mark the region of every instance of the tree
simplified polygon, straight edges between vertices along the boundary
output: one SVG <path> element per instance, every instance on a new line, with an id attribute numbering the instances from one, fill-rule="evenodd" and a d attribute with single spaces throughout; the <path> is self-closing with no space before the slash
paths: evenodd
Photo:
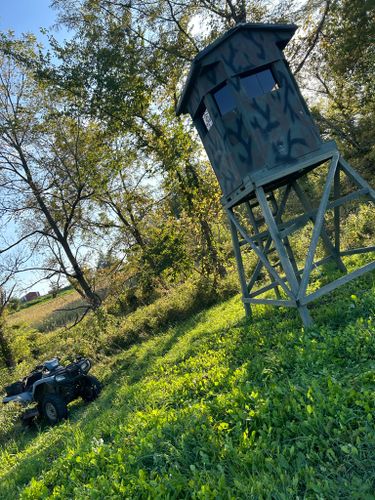
<path id="1" fill-rule="evenodd" d="M 32 71 L 19 60 L 36 60 L 33 40 L 18 41 L 3 38 L 0 63 L 0 188 L 2 197 L 0 215 L 3 220 L 16 222 L 21 229 L 20 237 L 0 250 L 1 254 L 27 241 L 34 255 L 42 250 L 49 255 L 47 263 L 37 269 L 44 270 L 50 278 L 56 275 L 64 275 L 88 302 L 91 308 L 96 309 L 102 302 L 85 275 L 82 263 L 85 236 L 80 224 L 83 211 L 89 208 L 96 163 L 102 160 L 105 149 L 98 128 L 86 126 L 70 108 L 68 113 L 64 108 L 64 97 L 35 81 Z M 16 272 L 21 272 L 29 269 L 23 268 Z"/>
<path id="2" fill-rule="evenodd" d="M 142 163 L 162 178 L 163 196 L 179 194 L 183 206 L 190 216 L 197 215 L 194 205 L 194 196 L 203 196 L 207 189 L 202 180 L 208 176 L 201 175 L 202 168 L 195 159 L 201 155 L 202 147 L 186 130 L 181 119 L 175 118 L 176 86 L 185 62 L 191 60 L 198 48 L 193 46 L 189 56 L 186 51 L 187 42 L 176 33 L 161 35 L 164 44 L 147 42 L 140 32 L 139 17 L 141 6 L 127 9 L 126 5 L 108 2 L 82 2 L 73 14 L 69 2 L 54 2 L 64 8 L 61 18 L 77 31 L 77 39 L 64 48 L 59 48 L 59 54 L 63 54 L 63 66 L 45 72 L 45 76 L 72 93 L 93 97 L 86 111 L 90 117 L 99 117 L 109 130 L 127 138 L 123 143 L 132 144 L 131 148 L 127 147 L 126 156 L 133 159 L 133 172 Z M 141 200 L 143 196 L 139 188 L 136 194 L 133 189 L 127 191 L 124 184 L 120 196 L 114 197 L 112 188 L 101 195 L 101 203 L 109 208 L 124 228 L 144 251 L 146 240 L 139 229 L 139 223 L 148 209 L 138 210 L 133 200 Z M 208 212 L 201 211 L 197 220 L 203 250 L 201 255 L 207 265 L 205 269 L 224 275 L 225 270 L 213 237 Z M 94 98 L 100 92 L 105 92 L 106 100 Z M 70 81 L 63 75 L 75 75 Z M 132 73 L 129 69 L 129 58 L 132 63 Z M 103 76 L 109 72 L 112 80 Z M 149 209 L 150 203 L 145 200 L 145 205 Z M 179 29 L 172 17 L 171 22 Z"/>
<path id="3" fill-rule="evenodd" d="M 56 0 L 52 3 L 59 9 L 60 20 L 76 31 L 77 36 L 72 43 L 58 49 L 64 65 L 52 71 L 46 71 L 46 75 L 74 95 L 86 95 L 90 103 L 86 110 L 89 117 L 99 117 L 103 124 L 120 135 L 122 129 L 132 144 L 135 158 L 145 158 L 145 162 L 152 163 L 162 177 L 161 187 L 166 195 L 179 198 L 179 211 L 198 224 L 191 233 L 201 242 L 199 256 L 204 264 L 205 271 L 224 275 L 222 250 L 213 237 L 219 205 L 217 197 L 213 196 L 212 179 L 208 173 L 207 164 L 202 158 L 202 148 L 196 136 L 183 120 L 175 119 L 174 112 L 179 89 L 194 56 L 211 41 L 229 28 L 243 21 L 268 22 L 301 22 L 304 28 L 291 44 L 289 52 L 292 68 L 302 78 L 309 68 L 314 68 L 314 61 L 321 61 L 321 50 L 326 40 L 327 29 L 334 30 L 338 2 L 330 0 L 315 0 L 280 2 L 229 0 L 214 2 L 207 0 L 152 0 L 148 2 L 119 0 Z M 102 201 L 122 219 L 124 199 L 118 204 L 110 200 L 107 192 Z M 352 137 L 356 118 L 344 117 Z M 345 94 L 341 94 L 338 101 L 342 110 Z M 105 99 L 96 98 L 105 95 Z"/>
<path id="4" fill-rule="evenodd" d="M 304 83 L 315 95 L 315 114 L 324 135 L 336 140 L 344 154 L 369 178 L 374 175 L 375 147 L 373 129 L 375 113 L 375 98 L 373 77 L 375 69 L 375 55 L 374 44 L 368 42 L 375 38 L 375 6 L 373 0 L 337 0 L 333 2 L 327 2 L 329 9 L 318 41 L 311 55 L 310 62 L 305 75 Z M 308 78 L 310 85 L 306 83 Z"/>
<path id="5" fill-rule="evenodd" d="M 52 297 L 52 298 L 56 298 L 58 294 L 61 289 L 61 284 L 60 286 L 59 280 L 51 280 L 50 286 L 49 293 Z"/>

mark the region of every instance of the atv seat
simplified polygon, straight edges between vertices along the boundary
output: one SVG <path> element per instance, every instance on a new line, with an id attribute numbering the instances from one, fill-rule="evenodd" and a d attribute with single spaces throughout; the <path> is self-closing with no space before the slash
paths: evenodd
<path id="1" fill-rule="evenodd" d="M 19 394 L 23 392 L 24 390 L 24 385 L 22 381 L 18 381 L 5 387 L 5 389 L 7 396 L 14 396 Z"/>
<path id="2" fill-rule="evenodd" d="M 31 390 L 30 389 L 34 383 L 42 378 L 42 373 L 40 370 L 39 372 L 35 372 L 30 374 L 29 376 L 25 378 L 25 391 Z"/>

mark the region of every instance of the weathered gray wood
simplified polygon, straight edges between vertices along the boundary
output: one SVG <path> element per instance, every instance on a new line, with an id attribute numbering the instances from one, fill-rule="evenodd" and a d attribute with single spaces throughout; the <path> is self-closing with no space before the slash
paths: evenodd
<path id="1" fill-rule="evenodd" d="M 252 239 L 247 233 L 245 228 L 241 225 L 231 210 L 227 210 L 228 217 L 233 223 L 243 238 L 247 240 L 250 246 L 254 251 L 257 256 L 262 262 L 266 269 L 270 271 L 275 281 L 277 281 L 287 294 L 289 297 L 293 298 L 291 291 L 285 284 L 279 276 L 278 274 L 272 267 L 269 263 L 266 257 L 259 249 Z"/>
<path id="2" fill-rule="evenodd" d="M 299 283 L 285 247 L 280 237 L 276 222 L 271 211 L 266 198 L 263 187 L 256 188 L 256 194 L 272 238 L 278 252 L 282 266 L 293 295 L 291 300 L 296 301 L 299 288 Z M 297 302 L 297 307 L 303 322 L 305 326 L 309 326 L 312 324 L 312 320 L 306 306 L 300 306 Z"/>
<path id="3" fill-rule="evenodd" d="M 282 238 L 284 244 L 290 261 L 294 272 L 297 278 L 297 281 L 299 281 L 298 267 L 295 259 L 294 254 L 290 245 L 289 240 L 286 236 L 285 238 Z M 272 192 L 270 196 L 270 200 L 275 214 L 278 214 L 278 204 L 273 192 Z M 275 219 L 278 227 L 279 227 L 280 223 L 282 223 L 282 215 L 281 213 L 279 217 Z M 287 185 L 287 189 L 291 189 L 291 185 Z"/>
<path id="4" fill-rule="evenodd" d="M 269 170 L 266 169 L 255 173 L 253 177 L 255 183 L 255 187 L 259 187 L 264 186 L 280 178 L 289 176 L 296 172 L 300 171 L 314 165 L 322 164 L 324 161 L 328 160 L 338 153 L 337 147 L 333 141 L 322 145 L 319 150 L 309 154 L 292 165 L 288 166 L 283 165 L 282 169 L 276 168 Z"/>
<path id="5" fill-rule="evenodd" d="M 327 210 L 337 207 L 355 200 L 361 197 L 361 196 L 365 196 L 369 194 L 368 188 L 362 188 L 362 189 L 346 195 L 336 200 L 329 202 L 328 207 L 327 205 Z"/>
<path id="6" fill-rule="evenodd" d="M 291 300 L 285 300 L 267 299 L 263 299 L 247 298 L 242 300 L 244 303 L 255 304 L 269 305 L 285 307 L 296 307 L 296 302 Z"/>
<path id="7" fill-rule="evenodd" d="M 375 246 L 370 246 L 368 247 L 364 247 L 346 250 L 340 252 L 341 255 L 343 256 L 347 256 L 351 255 L 367 253 L 375 251 Z"/>
<path id="8" fill-rule="evenodd" d="M 277 286 L 279 285 L 275 282 L 273 282 L 269 284 L 255 291 L 256 292 L 249 293 L 249 297 L 252 298 L 253 298 L 266 292 L 267 291 L 271 290 Z"/>
<path id="9" fill-rule="evenodd" d="M 276 221 L 281 222 L 281 218 L 286 206 L 287 201 L 290 193 L 291 187 L 290 185 L 287 185 L 284 191 L 280 205 L 277 209 Z M 258 261 L 251 278 L 248 284 L 248 289 L 250 293 L 257 280 L 263 265 L 260 259 Z M 272 243 L 272 238 L 267 230 L 268 237 L 267 241 L 264 247 L 264 251 L 265 253 L 269 250 Z M 259 203 L 257 200 L 257 206 Z"/>
<path id="10" fill-rule="evenodd" d="M 332 257 L 334 256 L 330 255 L 316 262 L 314 262 L 312 268 L 318 268 L 318 267 L 327 263 L 334 258 Z M 303 273 L 304 269 L 301 269 L 301 274 Z"/>
<path id="11" fill-rule="evenodd" d="M 263 265 L 262 261 L 259 258 L 247 286 L 249 291 L 249 293 L 255 284 L 258 278 Z M 267 255 L 267 253 L 270 249 L 271 243 L 272 245 L 272 239 L 269 237 L 264 247 L 264 254 Z"/>
<path id="12" fill-rule="evenodd" d="M 288 282 L 290 283 L 293 294 L 296 294 L 298 287 L 298 282 L 291 264 L 286 251 L 285 247 L 281 239 L 276 222 L 271 211 L 266 198 L 264 190 L 261 186 L 256 191 L 257 196 L 268 227 L 269 227 L 269 231 L 279 255 L 282 266 L 287 278 Z"/>
<path id="13" fill-rule="evenodd" d="M 230 227 L 232 240 L 237 266 L 240 282 L 243 298 L 247 298 L 248 294 L 245 274 L 242 257 L 240 249 L 237 230 L 235 225 L 230 218 Z M 251 317 L 251 309 L 249 303 L 244 303 L 245 312 L 247 317 Z"/>
<path id="14" fill-rule="evenodd" d="M 366 273 L 371 271 L 375 269 L 375 261 L 374 261 L 346 275 L 341 277 L 326 285 L 325 285 L 315 292 L 305 297 L 300 300 L 301 304 L 307 304 L 313 301 L 322 296 L 331 292 L 337 288 L 361 276 Z"/>
<path id="15" fill-rule="evenodd" d="M 331 188 L 339 158 L 337 153 L 332 159 L 327 176 L 325 185 L 321 200 L 316 217 L 316 221 L 314 226 L 310 245 L 306 259 L 304 272 L 301 281 L 298 294 L 298 300 L 302 300 L 305 295 L 308 284 L 316 249 L 324 220 L 324 215 L 326 211 L 328 203 Z"/>
<path id="16" fill-rule="evenodd" d="M 310 211 L 306 213 L 291 220 L 285 222 L 279 226 L 280 234 L 282 238 L 291 234 L 299 229 L 305 225 L 307 221 L 317 214 L 318 208 Z M 334 201 L 328 203 L 326 211 L 354 200 L 360 197 L 368 194 L 368 189 L 366 188 L 361 189 L 361 190 L 351 193 L 340 198 Z M 263 233 L 260 233 L 258 238 L 264 237 Z"/>
<path id="17" fill-rule="evenodd" d="M 310 211 L 291 220 L 286 221 L 282 223 L 278 224 L 280 235 L 282 239 L 296 231 L 305 225 L 307 221 L 317 214 L 319 208 L 317 208 Z M 336 200 L 329 202 L 327 206 L 327 210 L 333 209 L 336 207 L 352 201 L 362 196 L 368 195 L 368 191 L 367 187 L 362 189 L 344 196 Z M 266 230 L 256 235 L 253 235 L 252 237 L 254 241 L 260 241 L 264 240 L 269 237 L 269 231 Z"/>
<path id="18" fill-rule="evenodd" d="M 334 207 L 334 232 L 335 250 L 337 255 L 340 255 L 340 206 Z M 340 198 L 340 164 L 338 164 L 335 174 L 334 179 L 334 196 L 335 200 Z"/>
<path id="19" fill-rule="evenodd" d="M 298 306 L 298 311 L 301 317 L 303 324 L 306 328 L 310 327 L 313 325 L 313 321 L 309 312 L 306 306 L 307 305 L 301 306 L 302 305 Z"/>
<path id="20" fill-rule="evenodd" d="M 373 199 L 371 200 L 375 202 L 375 192 L 363 177 L 350 166 L 348 162 L 346 162 L 340 155 L 339 161 L 342 168 L 345 172 L 357 185 L 367 189 L 368 191 L 368 195 Z"/>
<path id="21" fill-rule="evenodd" d="M 300 216 L 299 216 L 292 220 L 290 220 L 284 223 L 279 226 L 280 234 L 281 238 L 283 239 L 292 234 L 301 228 L 305 226 L 308 221 L 311 218 L 311 214 L 305 214 Z M 313 211 L 316 213 L 317 210 Z"/>
<path id="22" fill-rule="evenodd" d="M 332 243 L 324 227 L 324 219 L 321 229 L 320 236 L 322 240 L 327 253 L 332 254 L 334 258 L 339 269 L 344 272 L 348 272 L 346 268 L 340 257 L 340 256 L 335 247 Z M 308 197 L 305 192 L 302 188 L 295 180 L 292 185 L 295 192 L 306 212 L 312 212 L 313 208 L 311 203 Z M 310 219 L 316 225 L 316 216 L 311 214 Z"/>
<path id="23" fill-rule="evenodd" d="M 255 234 L 259 234 L 259 229 L 257 220 L 254 215 L 252 206 L 251 206 L 249 202 L 246 202 L 246 208 L 249 219 L 253 227 L 254 231 Z M 265 249 L 265 247 L 262 240 L 259 243 L 260 250 L 261 248 L 265 254 L 268 249 L 269 248 Z M 280 292 L 278 286 L 275 286 L 275 292 L 278 299 L 282 298 L 281 297 Z M 272 275 L 271 275 L 268 270 L 268 274 L 272 282 Z"/>

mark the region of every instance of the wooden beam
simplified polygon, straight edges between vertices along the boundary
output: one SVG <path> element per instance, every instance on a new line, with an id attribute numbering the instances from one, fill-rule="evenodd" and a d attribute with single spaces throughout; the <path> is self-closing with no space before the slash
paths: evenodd
<path id="1" fill-rule="evenodd" d="M 339 156 L 337 155 L 332 158 L 321 200 L 316 217 L 316 221 L 313 230 L 311 241 L 308 252 L 298 293 L 298 301 L 304 298 L 308 284 L 316 249 L 324 221 L 324 217 L 327 207 L 332 184 L 338 163 Z"/>
<path id="2" fill-rule="evenodd" d="M 271 305 L 275 306 L 286 307 L 296 307 L 296 302 L 292 300 L 285 300 L 267 299 L 263 299 L 247 298 L 242 300 L 244 303 L 253 304 Z"/>
<path id="3" fill-rule="evenodd" d="M 293 298 L 291 291 L 285 284 L 279 276 L 278 274 L 272 267 L 269 263 L 266 257 L 252 240 L 250 236 L 247 234 L 246 230 L 238 221 L 232 211 L 228 209 L 227 214 L 229 218 L 233 223 L 238 231 L 242 236 L 243 238 L 247 240 L 250 246 L 254 251 L 257 256 L 262 262 L 268 271 L 269 270 L 272 275 L 274 280 L 277 281 L 287 294 L 289 297 Z"/>
<path id="4" fill-rule="evenodd" d="M 345 256 L 367 253 L 375 251 L 375 246 L 371 246 L 369 247 L 365 247 L 352 249 L 346 250 L 340 252 L 340 255 Z"/>
<path id="5" fill-rule="evenodd" d="M 359 186 L 368 190 L 368 194 L 373 199 L 371 200 L 375 202 L 375 192 L 363 177 L 358 174 L 349 164 L 349 163 L 344 160 L 340 155 L 339 161 L 343 171 Z"/>
<path id="6" fill-rule="evenodd" d="M 321 229 L 320 236 L 322 240 L 327 253 L 332 254 L 336 262 L 338 268 L 343 272 L 348 272 L 344 264 L 341 259 L 339 254 L 335 247 L 332 243 L 325 229 L 324 220 Z M 306 212 L 310 212 L 313 210 L 312 205 L 308 197 L 302 188 L 295 180 L 292 185 Z M 316 225 L 316 215 L 311 215 L 310 220 Z M 335 181 L 336 179 L 337 169 L 335 175 Z"/>
<path id="7" fill-rule="evenodd" d="M 375 261 L 363 266 L 347 275 L 343 276 L 324 286 L 315 292 L 304 297 L 300 301 L 301 304 L 307 304 L 313 301 L 322 296 L 331 292 L 337 288 L 361 276 L 366 273 L 371 271 L 375 269 Z"/>
<path id="8" fill-rule="evenodd" d="M 230 221 L 230 227 L 232 240 L 238 271 L 243 298 L 246 298 L 248 295 L 246 280 L 243 263 L 242 257 L 240 249 L 237 230 L 235 225 L 231 219 Z M 251 317 L 251 309 L 249 303 L 244 303 L 245 312 L 247 317 Z"/>

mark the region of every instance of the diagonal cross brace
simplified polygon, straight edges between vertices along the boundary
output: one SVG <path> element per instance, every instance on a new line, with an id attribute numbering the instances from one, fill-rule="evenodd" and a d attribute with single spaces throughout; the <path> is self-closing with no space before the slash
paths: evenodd
<path id="1" fill-rule="evenodd" d="M 227 214 L 230 220 L 241 234 L 243 238 L 247 241 L 252 249 L 263 264 L 270 273 L 274 279 L 283 289 L 289 297 L 293 300 L 295 300 L 295 297 L 291 291 L 271 265 L 266 257 L 263 253 L 258 247 L 247 233 L 246 229 L 240 224 L 231 209 L 227 209 Z"/>
<path id="2" fill-rule="evenodd" d="M 316 217 L 316 220 L 313 231 L 310 245 L 306 259 L 304 270 L 298 292 L 298 300 L 302 300 L 305 296 L 313 263 L 315 253 L 323 225 L 324 221 L 324 217 L 327 207 L 331 189 L 339 159 L 339 154 L 335 154 L 332 158 L 323 193 Z"/>
<path id="3" fill-rule="evenodd" d="M 255 234 L 259 236 L 259 231 L 257 221 L 253 213 L 253 210 L 249 202 L 246 202 L 246 207 L 248 216 L 251 223 L 254 229 Z M 269 244 L 267 248 L 267 246 L 268 240 L 265 246 L 262 240 L 260 240 L 258 244 L 259 247 L 266 255 L 269 248 Z M 281 298 L 278 289 L 277 285 L 276 288 L 276 294 L 279 299 Z M 250 293 L 251 288 L 247 285 L 247 289 Z M 268 273 L 270 277 L 272 282 L 272 275 Z M 258 262 L 259 264 L 259 259 Z"/>
<path id="4" fill-rule="evenodd" d="M 291 186 L 292 185 L 288 184 L 285 190 L 277 212 L 276 216 L 275 216 L 277 223 L 281 222 L 281 218 L 284 212 L 285 208 L 291 190 Z M 263 262 L 259 259 L 253 273 L 251 278 L 248 284 L 248 288 L 249 292 L 250 292 L 259 276 L 261 270 L 263 266 Z M 271 236 L 268 236 L 267 240 L 264 246 L 264 252 L 268 251 L 273 241 Z"/>
<path id="5" fill-rule="evenodd" d="M 369 189 L 368 190 L 368 196 L 371 198 L 374 203 L 375 201 L 375 190 L 371 188 L 371 186 L 366 182 L 364 178 L 357 173 L 340 155 L 339 160 L 339 162 L 343 171 L 352 179 L 354 183 L 363 188 Z"/>
<path id="6" fill-rule="evenodd" d="M 266 196 L 263 188 L 261 187 L 256 188 L 256 194 L 271 236 L 280 258 L 281 263 L 289 284 L 290 284 L 294 299 L 296 299 L 298 288 L 298 283 L 297 278 L 287 254 L 285 246 L 282 241 L 275 219 L 267 202 Z"/>

